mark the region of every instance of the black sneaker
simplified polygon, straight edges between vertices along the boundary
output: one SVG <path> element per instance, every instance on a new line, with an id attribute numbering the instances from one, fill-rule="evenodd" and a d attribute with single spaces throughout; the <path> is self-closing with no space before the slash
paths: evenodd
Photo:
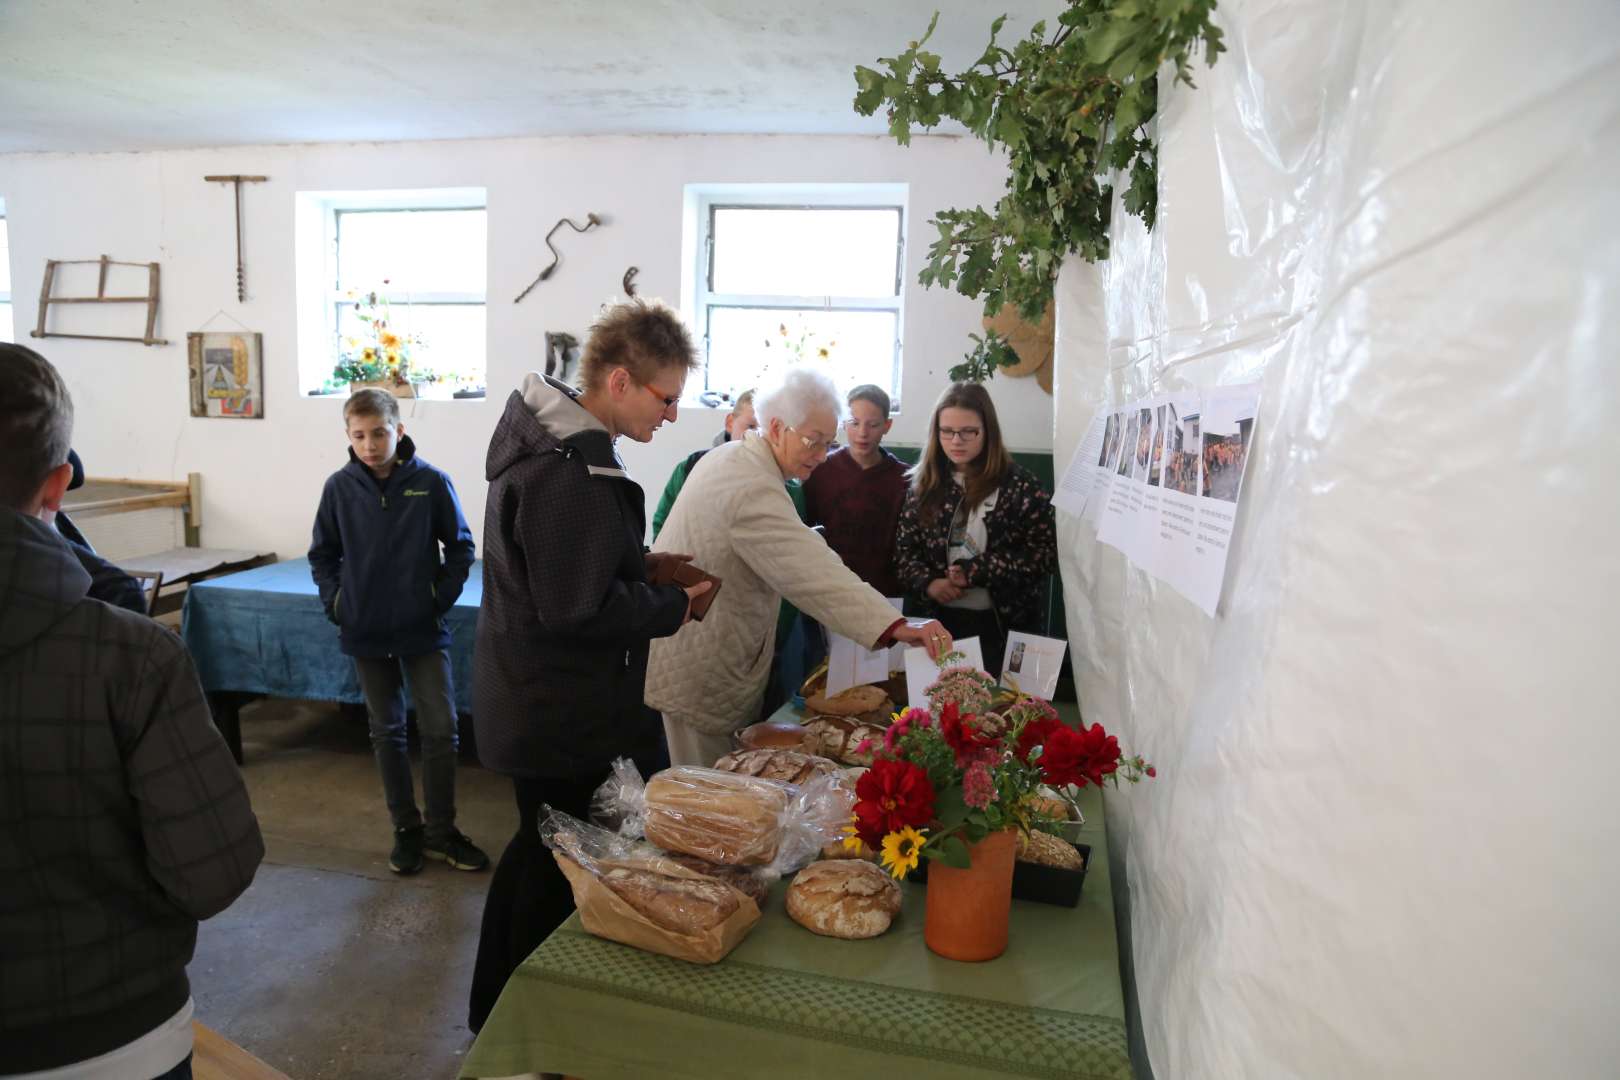
<path id="1" fill-rule="evenodd" d="M 393 872 L 404 875 L 416 874 L 423 868 L 424 840 L 424 827 L 418 826 L 405 828 L 396 829 L 394 846 L 389 861 L 390 868 Z"/>
<path id="2" fill-rule="evenodd" d="M 443 840 L 430 840 L 425 843 L 423 850 L 426 856 L 446 862 L 453 868 L 468 871 L 481 871 L 489 865 L 489 857 L 467 837 L 458 830 L 452 829 Z"/>

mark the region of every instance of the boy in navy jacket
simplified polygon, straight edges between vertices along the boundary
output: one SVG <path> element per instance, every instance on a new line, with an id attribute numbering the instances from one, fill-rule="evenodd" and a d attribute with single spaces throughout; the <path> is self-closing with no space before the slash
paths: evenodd
<path id="1" fill-rule="evenodd" d="M 395 397 L 383 390 L 363 389 L 350 396 L 344 407 L 350 463 L 326 479 L 308 558 L 327 616 L 339 626 L 342 652 L 353 657 L 368 708 L 371 739 L 395 833 L 390 869 L 409 875 L 422 868 L 424 854 L 463 870 L 482 870 L 489 858 L 455 827 L 454 786 L 458 739 L 445 616 L 461 592 L 474 558 L 474 543 L 449 476 L 416 456 L 413 442 L 405 436 Z M 407 742 L 402 672 L 409 682 L 421 735 L 425 821 L 415 802 Z"/>

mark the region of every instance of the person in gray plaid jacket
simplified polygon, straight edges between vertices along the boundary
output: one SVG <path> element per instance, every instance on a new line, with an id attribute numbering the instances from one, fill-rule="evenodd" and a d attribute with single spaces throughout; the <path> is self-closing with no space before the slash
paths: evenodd
<path id="1" fill-rule="evenodd" d="M 0 343 L 0 661 L 0 1077 L 141 1080 L 191 1077 L 193 1003 L 186 973 L 200 921 L 225 909 L 249 886 L 265 850 L 240 774 L 212 721 L 192 662 L 179 638 L 148 618 L 87 597 L 91 580 L 51 522 L 73 473 L 67 459 L 73 407 L 64 382 L 49 362 L 25 347 Z"/>

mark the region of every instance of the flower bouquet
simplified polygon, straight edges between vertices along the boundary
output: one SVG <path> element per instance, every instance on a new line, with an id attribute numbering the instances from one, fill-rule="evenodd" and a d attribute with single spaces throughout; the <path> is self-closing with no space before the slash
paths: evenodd
<path id="1" fill-rule="evenodd" d="M 364 335 L 343 337 L 344 353 L 333 370 L 333 382 L 340 384 L 372 384 L 403 397 L 414 397 L 413 382 L 422 380 L 413 377 L 411 366 L 411 349 L 421 343 L 420 335 L 412 333 L 401 334 L 392 328 L 389 300 L 374 290 L 362 296 L 351 289 L 347 296 L 356 301 L 356 316 L 365 326 Z"/>
<path id="2" fill-rule="evenodd" d="M 913 708 L 896 715 L 875 753 L 872 767 L 857 780 L 853 819 L 845 830 L 845 846 L 857 849 L 862 842 L 880 853 L 882 863 L 897 879 L 908 875 L 925 857 L 936 864 L 930 870 L 928 916 L 930 929 L 935 922 L 936 891 L 952 871 L 982 870 L 997 875 L 988 894 L 971 901 L 993 919 L 1000 910 L 1000 945 L 989 957 L 1005 948 L 1005 920 L 1010 898 L 1013 853 L 1018 834 L 1037 830 L 1057 834 L 1066 817 L 1041 790 L 1043 784 L 1057 791 L 1059 800 L 1073 806 L 1072 788 L 1154 777 L 1155 769 L 1140 756 L 1125 756 L 1116 739 L 1098 724 L 1076 729 L 1064 724 L 1049 702 L 1021 694 L 999 712 L 987 710 L 997 688 L 987 675 L 959 663 L 947 666 L 928 691 L 930 709 Z M 941 948 L 925 932 L 934 951 L 955 955 Z"/>

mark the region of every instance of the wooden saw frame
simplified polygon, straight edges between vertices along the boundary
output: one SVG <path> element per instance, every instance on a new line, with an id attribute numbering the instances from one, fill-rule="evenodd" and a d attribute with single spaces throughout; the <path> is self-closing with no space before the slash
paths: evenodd
<path id="1" fill-rule="evenodd" d="M 160 270 L 158 262 L 136 263 L 115 261 L 104 255 L 98 260 L 47 260 L 39 302 L 37 326 L 30 334 L 35 338 L 63 338 L 133 342 L 148 346 L 168 344 L 167 340 L 154 337 L 160 290 Z M 144 336 L 138 337 L 98 335 L 50 332 L 45 329 L 50 305 L 81 304 L 143 303 L 147 308 Z M 95 264 L 100 266 L 97 295 L 93 297 L 55 297 L 51 295 L 57 266 Z M 106 296 L 107 273 L 110 266 L 145 266 L 149 272 L 149 290 L 147 296 Z"/>

